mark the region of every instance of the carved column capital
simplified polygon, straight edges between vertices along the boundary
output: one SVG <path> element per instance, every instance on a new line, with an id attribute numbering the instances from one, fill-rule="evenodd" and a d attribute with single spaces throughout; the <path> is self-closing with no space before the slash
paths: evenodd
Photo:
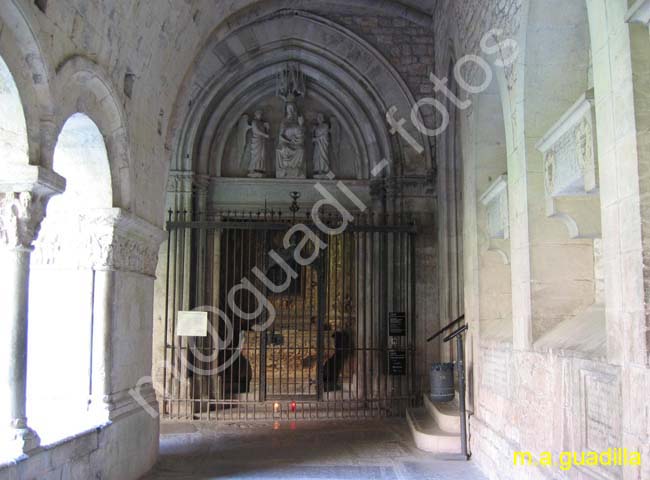
<path id="1" fill-rule="evenodd" d="M 0 194 L 0 248 L 17 249 L 32 249 L 32 243 L 36 238 L 45 214 L 47 199 L 32 192 L 9 192 Z"/>
<path id="2" fill-rule="evenodd" d="M 27 165 L 8 165 L 0 175 L 0 248 L 11 249 L 32 249 L 46 211 L 47 203 L 52 196 L 62 192 L 65 188 L 65 180 L 53 172 L 39 167 Z"/>
<path id="3" fill-rule="evenodd" d="M 54 225 L 48 225 L 47 233 L 39 241 L 39 247 L 34 258 L 35 262 L 42 265 L 55 265 L 70 268 L 90 268 L 98 270 L 116 270 L 133 272 L 153 276 L 157 265 L 159 247 L 163 237 L 163 231 L 134 215 L 119 209 L 108 209 L 88 213 L 68 214 L 60 218 L 52 218 Z"/>

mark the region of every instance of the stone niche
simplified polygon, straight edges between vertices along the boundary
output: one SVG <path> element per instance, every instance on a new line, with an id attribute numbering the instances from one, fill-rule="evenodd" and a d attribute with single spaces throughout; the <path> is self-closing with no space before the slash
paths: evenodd
<path id="1" fill-rule="evenodd" d="M 506 265 L 510 263 L 509 218 L 508 190 L 507 179 L 507 175 L 500 175 L 488 188 L 481 196 L 479 200 L 486 210 L 487 216 L 487 228 L 489 240 L 489 245 L 488 250 L 496 253 L 500 255 Z"/>
<path id="2" fill-rule="evenodd" d="M 567 227 L 570 238 L 597 238 L 601 236 L 600 204 L 598 178 L 598 156 L 596 138 L 596 124 L 593 88 L 578 100 L 543 137 L 536 147 L 544 156 L 544 165 L 546 212 L 547 216 L 561 220 Z"/>

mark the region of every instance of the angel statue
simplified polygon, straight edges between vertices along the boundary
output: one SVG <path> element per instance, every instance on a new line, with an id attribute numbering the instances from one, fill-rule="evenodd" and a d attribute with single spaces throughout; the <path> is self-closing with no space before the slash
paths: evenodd
<path id="1" fill-rule="evenodd" d="M 324 114 L 320 113 L 317 116 L 317 124 L 314 130 L 312 140 L 314 145 L 313 160 L 313 164 L 314 178 L 319 179 L 329 178 L 330 174 L 330 163 L 340 144 L 340 130 L 335 117 L 331 117 L 328 125 Z"/>
<path id="2" fill-rule="evenodd" d="M 267 141 L 270 137 L 269 133 L 270 125 L 263 121 L 263 111 L 257 110 L 254 114 L 254 119 L 250 123 L 248 115 L 243 115 L 239 122 L 237 130 L 237 137 L 238 151 L 240 155 L 242 167 L 248 169 L 248 177 L 253 178 L 260 178 L 264 176 L 266 171 L 266 145 Z"/>
<path id="3" fill-rule="evenodd" d="M 286 104 L 285 111 L 285 117 L 280 126 L 278 145 L 276 151 L 276 174 L 277 178 L 305 178 L 305 161 L 304 157 L 305 149 L 305 134 L 304 117 L 299 114 L 296 104 L 291 101 Z"/>

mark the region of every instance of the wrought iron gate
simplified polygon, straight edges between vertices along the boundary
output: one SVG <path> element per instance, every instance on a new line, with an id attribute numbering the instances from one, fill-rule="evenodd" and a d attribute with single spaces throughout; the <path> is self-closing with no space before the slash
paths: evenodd
<path id="1" fill-rule="evenodd" d="M 165 418 L 215 420 L 327 418 L 401 415 L 414 400 L 415 227 L 409 222 L 371 214 L 358 215 L 350 222 L 330 213 L 319 226 L 310 219 L 266 211 L 253 213 L 218 212 L 208 217 L 200 214 L 192 219 L 187 212 L 169 212 L 166 281 L 164 396 L 161 411 Z M 180 322 L 188 319 L 187 311 L 206 312 L 192 318 L 207 325 L 207 334 L 183 334 Z"/>

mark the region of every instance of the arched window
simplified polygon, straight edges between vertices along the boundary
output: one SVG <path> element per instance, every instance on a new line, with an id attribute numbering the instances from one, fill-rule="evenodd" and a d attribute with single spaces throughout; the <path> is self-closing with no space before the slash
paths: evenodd
<path id="1" fill-rule="evenodd" d="M 28 395 L 28 416 L 33 427 L 39 434 L 45 445 L 93 426 L 101 420 L 93 417 L 90 403 L 92 375 L 92 351 L 95 273 L 93 266 L 93 252 L 98 251 L 95 244 L 102 241 L 92 229 L 97 212 L 112 206 L 111 178 L 107 152 L 101 132 L 88 116 L 77 112 L 68 119 L 59 136 L 54 154 L 53 170 L 66 178 L 67 184 L 65 193 L 50 201 L 31 262 L 29 309 Z"/>

